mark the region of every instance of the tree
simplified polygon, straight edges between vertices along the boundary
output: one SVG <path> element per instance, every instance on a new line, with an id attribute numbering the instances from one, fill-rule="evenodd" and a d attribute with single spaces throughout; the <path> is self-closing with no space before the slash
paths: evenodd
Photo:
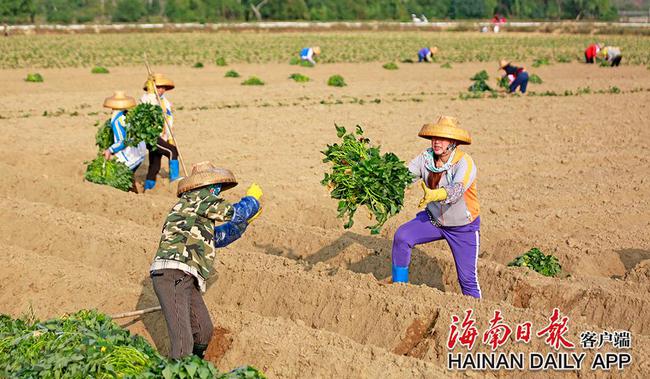
<path id="1" fill-rule="evenodd" d="M 141 0 L 118 0 L 114 11 L 112 15 L 112 20 L 119 22 L 135 22 L 139 20 L 146 14 L 146 10 L 144 2 Z"/>

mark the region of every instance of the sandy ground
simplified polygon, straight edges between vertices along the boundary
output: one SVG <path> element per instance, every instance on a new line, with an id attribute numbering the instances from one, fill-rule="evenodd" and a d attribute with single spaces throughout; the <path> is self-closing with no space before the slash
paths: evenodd
<path id="1" fill-rule="evenodd" d="M 530 85 L 530 90 L 562 92 L 588 86 L 595 90 L 618 86 L 622 94 L 592 94 L 579 96 L 460 100 L 456 96 L 470 84 L 468 78 L 483 68 L 495 75 L 494 64 L 458 64 L 450 70 L 433 65 L 401 65 L 400 71 L 386 71 L 376 64 L 326 64 L 313 69 L 284 65 L 242 65 L 224 68 L 157 68 L 173 78 L 178 87 L 168 95 L 176 107 L 177 140 L 187 163 L 208 160 L 232 169 L 242 185 L 223 195 L 234 202 L 254 180 L 263 186 L 265 212 L 241 240 L 221 251 L 205 298 L 216 325 L 229 331 L 227 349 L 212 348 L 211 360 L 223 370 L 250 362 L 274 378 L 313 377 L 446 377 L 446 345 L 451 316 L 472 307 L 481 333 L 497 308 L 511 325 L 532 320 L 535 330 L 544 328 L 554 306 L 570 317 L 568 337 L 577 345 L 581 331 L 631 330 L 633 365 L 620 372 L 569 371 L 561 377 L 648 377 L 650 373 L 650 215 L 649 164 L 650 71 L 643 67 L 625 66 L 614 70 L 577 64 L 559 64 L 532 70 L 546 81 L 541 85 Z M 0 176 L 0 205 L 3 209 L 0 242 L 4 252 L 0 267 L 0 312 L 18 316 L 31 310 L 41 319 L 88 307 L 114 313 L 158 305 L 147 274 L 165 216 L 175 200 L 173 185 L 167 184 L 167 169 L 163 168 L 157 190 L 141 195 L 83 182 L 84 161 L 94 158 L 94 124 L 109 117 L 100 103 L 117 88 L 138 97 L 145 74 L 144 68 L 113 68 L 110 75 L 92 75 L 85 69 L 40 70 L 46 82 L 38 84 L 23 82 L 27 70 L 3 70 L 0 76 Z M 380 282 L 390 276 L 391 237 L 398 226 L 415 215 L 420 192 L 408 190 L 404 210 L 388 222 L 379 236 L 369 236 L 363 210 L 353 228 L 345 231 L 336 215 L 336 203 L 319 183 L 326 168 L 319 151 L 335 140 L 334 122 L 350 127 L 360 123 L 372 141 L 408 161 L 428 145 L 416 136 L 420 126 L 440 113 L 456 116 L 473 135 L 474 143 L 466 149 L 478 165 L 482 223 L 479 273 L 484 299 L 479 301 L 460 295 L 451 253 L 443 241 L 415 248 L 411 269 L 412 285 L 385 285 Z M 505 267 L 508 262 L 533 246 L 558 256 L 565 270 L 561 278 L 546 278 L 530 271 Z M 160 313 L 120 323 L 150 339 L 163 353 L 168 350 L 166 330 Z M 502 351 L 551 351 L 540 337 L 528 345 L 510 342 Z M 326 87 L 325 80 L 334 72 L 344 76 L 349 85 L 344 88 Z M 268 83 L 262 87 L 240 86 L 241 79 L 256 74 Z M 293 71 L 308 74 L 314 81 L 301 85 L 287 79 Z M 233 67 L 244 76 L 240 79 L 225 79 L 222 74 Z M 508 373 L 466 372 L 470 376 L 508 376 Z M 143 181 L 147 167 L 140 167 L 136 179 Z M 475 351 L 490 351 L 481 342 Z M 546 371 L 528 374 L 548 377 Z"/>

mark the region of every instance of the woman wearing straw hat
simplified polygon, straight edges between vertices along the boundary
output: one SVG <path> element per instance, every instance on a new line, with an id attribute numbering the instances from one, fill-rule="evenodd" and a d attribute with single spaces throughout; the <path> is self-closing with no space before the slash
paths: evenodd
<path id="1" fill-rule="evenodd" d="M 431 140 L 431 147 L 425 150 L 409 163 L 409 169 L 416 179 L 421 179 L 421 187 L 425 193 L 419 205 L 425 209 L 417 213 L 414 219 L 400 226 L 394 236 L 392 251 L 392 282 L 407 282 L 412 248 L 417 245 L 443 239 L 449 244 L 454 260 L 461 290 L 464 295 L 481 298 L 481 290 L 478 282 L 477 267 L 480 222 L 477 192 L 477 169 L 471 157 L 456 146 L 471 143 L 471 138 L 468 132 L 460 128 L 456 119 L 442 115 L 434 124 L 424 124 L 418 135 L 423 138 Z"/>
<path id="2" fill-rule="evenodd" d="M 309 47 L 303 48 L 300 52 L 300 59 L 304 61 L 307 61 L 314 65 L 316 64 L 315 57 L 316 56 L 320 55 L 321 51 L 320 47 L 319 46 L 315 46 L 313 47 Z"/>
<path id="3" fill-rule="evenodd" d="M 149 153 L 149 166 L 144 188 L 148 190 L 155 188 L 157 174 L 160 170 L 162 155 L 166 156 L 169 160 L 169 180 L 172 181 L 179 179 L 179 170 L 178 151 L 171 136 L 167 135 L 167 128 L 163 127 L 162 134 L 158 137 L 155 149 L 148 145 Z M 164 110 L 165 118 L 170 129 L 173 127 L 173 122 L 172 103 L 164 96 L 166 92 L 175 88 L 173 81 L 160 73 L 152 74 L 152 78 L 146 81 L 143 88 L 146 92 L 141 98 L 140 102 L 158 105 Z M 155 93 L 156 89 L 161 101 L 160 105 Z"/>
<path id="4" fill-rule="evenodd" d="M 425 47 L 419 50 L 418 53 L 418 62 L 432 62 L 433 58 L 433 55 L 437 54 L 438 48 L 434 46 L 432 47 Z"/>
<path id="5" fill-rule="evenodd" d="M 620 48 L 615 46 L 605 46 L 600 52 L 600 56 L 609 63 L 611 67 L 619 66 L 622 58 L 622 56 Z"/>
<path id="6" fill-rule="evenodd" d="M 521 93 L 525 94 L 529 78 L 528 72 L 522 67 L 518 67 L 511 64 L 511 62 L 502 59 L 499 63 L 499 70 L 504 70 L 505 76 L 503 77 L 514 78 L 510 83 L 509 89 L 508 93 L 515 93 L 518 86 Z"/>
<path id="7" fill-rule="evenodd" d="M 179 358 L 192 353 L 202 357 L 211 338 L 213 327 L 209 314 L 201 295 L 206 289 L 206 282 L 212 271 L 217 248 L 224 247 L 238 239 L 261 210 L 260 198 L 263 192 L 258 185 L 252 184 L 239 202 L 232 204 L 219 197 L 220 193 L 236 186 L 237 182 L 231 171 L 213 166 L 210 162 L 206 161 L 194 165 L 189 176 L 180 180 L 177 192 L 179 199 L 166 218 L 156 256 L 150 268 L 150 275 L 165 318 L 171 342 L 170 358 Z M 215 221 L 225 223 L 215 227 Z"/>
<path id="8" fill-rule="evenodd" d="M 113 134 L 114 143 L 106 149 L 103 153 L 104 158 L 108 160 L 115 156 L 118 161 L 123 163 L 133 171 L 136 171 L 139 166 L 143 161 L 146 153 L 146 144 L 142 141 L 136 146 L 125 146 L 127 124 L 126 123 L 126 114 L 130 108 L 134 107 L 136 104 L 134 97 L 126 96 L 123 91 L 115 91 L 113 96 L 109 97 L 104 100 L 103 106 L 112 109 L 110 123 Z"/>

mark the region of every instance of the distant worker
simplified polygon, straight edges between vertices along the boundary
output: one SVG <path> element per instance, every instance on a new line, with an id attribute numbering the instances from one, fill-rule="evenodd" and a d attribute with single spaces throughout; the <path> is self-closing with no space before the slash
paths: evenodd
<path id="1" fill-rule="evenodd" d="M 498 14 L 495 14 L 491 21 L 493 28 L 494 33 L 498 33 L 499 32 L 501 27 L 506 24 L 506 18 L 501 15 L 497 13 Z"/>
<path id="2" fill-rule="evenodd" d="M 603 46 L 599 43 L 591 43 L 593 44 L 589 45 L 585 51 L 585 62 L 588 64 L 593 64 L 599 53 L 602 47 Z"/>
<path id="3" fill-rule="evenodd" d="M 303 48 L 300 52 L 300 59 L 304 61 L 307 61 L 314 65 L 316 64 L 315 57 L 321 54 L 321 50 L 319 46 L 313 46 L 315 47 L 311 47 Z"/>
<path id="4" fill-rule="evenodd" d="M 478 280 L 477 269 L 479 253 L 480 225 L 479 204 L 477 190 L 477 168 L 472 158 L 457 147 L 462 144 L 471 145 L 471 135 L 465 130 L 460 128 L 456 119 L 452 117 L 440 116 L 436 122 L 423 125 L 417 136 L 430 140 L 430 146 L 410 162 L 408 167 L 415 181 L 421 180 L 420 185 L 424 192 L 420 205 L 421 211 L 416 214 L 414 219 L 401 225 L 394 234 L 392 249 L 392 283 L 408 282 L 412 248 L 418 245 L 445 239 L 451 249 L 462 294 L 481 299 L 481 291 Z"/>
<path id="5" fill-rule="evenodd" d="M 114 143 L 106 149 L 103 153 L 104 158 L 108 160 L 115 156 L 116 160 L 124 164 L 130 169 L 135 172 L 143 161 L 147 150 L 145 142 L 141 142 L 136 146 L 126 146 L 125 142 L 127 135 L 126 113 L 136 105 L 135 98 L 125 95 L 124 91 L 115 91 L 113 96 L 109 97 L 104 100 L 103 106 L 111 109 L 112 111 L 110 122 Z"/>
<path id="6" fill-rule="evenodd" d="M 499 70 L 504 70 L 505 74 L 504 77 L 507 77 L 510 83 L 508 92 L 512 93 L 516 92 L 517 88 L 519 87 L 521 93 L 525 95 L 529 77 L 528 73 L 524 67 L 518 67 L 513 65 L 508 61 L 502 59 L 499 63 Z"/>
<path id="7" fill-rule="evenodd" d="M 231 171 L 213 166 L 209 161 L 195 164 L 190 175 L 179 182 L 177 193 L 179 200 L 172 208 L 164 223 L 158 249 L 150 270 L 154 290 L 162 309 L 171 342 L 170 357 L 176 359 L 192 354 L 202 358 L 213 334 L 213 326 L 209 312 L 202 297 L 202 293 L 206 291 L 207 282 L 213 271 L 217 248 L 225 247 L 241 237 L 249 225 L 261 211 L 261 203 L 262 189 L 256 184 L 252 184 L 239 202 L 232 204 L 218 195 L 236 186 L 237 182 Z M 216 222 L 222 223 L 215 226 Z"/>
<path id="8" fill-rule="evenodd" d="M 433 60 L 433 56 L 437 53 L 438 49 L 438 48 L 434 46 L 432 47 L 427 47 L 423 48 L 418 51 L 418 62 L 432 62 Z"/>
<path id="9" fill-rule="evenodd" d="M 615 46 L 605 46 L 600 52 L 601 57 L 611 65 L 611 67 L 619 66 L 622 58 L 622 56 L 620 48 Z"/>
<path id="10" fill-rule="evenodd" d="M 170 182 L 174 181 L 180 178 L 179 173 L 178 151 L 173 140 L 172 136 L 168 134 L 167 127 L 163 125 L 163 130 L 158 138 L 155 146 L 146 146 L 149 150 L 149 166 L 144 187 L 145 190 L 150 190 L 154 188 L 156 184 L 156 177 L 160 170 L 162 157 L 164 154 L 169 160 L 169 178 Z M 166 92 L 175 88 L 173 81 L 160 73 L 156 73 L 144 83 L 143 89 L 146 91 L 140 99 L 141 102 L 156 105 L 160 105 L 164 112 L 166 121 L 169 128 L 172 129 L 174 121 L 171 102 L 165 96 Z M 162 103 L 159 104 L 155 92 L 156 89 Z"/>

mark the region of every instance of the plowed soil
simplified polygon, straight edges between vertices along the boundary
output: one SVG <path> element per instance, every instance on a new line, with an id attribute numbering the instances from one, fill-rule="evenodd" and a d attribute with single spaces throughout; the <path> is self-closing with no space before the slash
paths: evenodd
<path id="1" fill-rule="evenodd" d="M 650 377 L 650 150 L 650 70 L 635 65 L 611 69 L 572 63 L 530 69 L 544 79 L 544 85 L 529 84 L 529 91 L 565 93 L 589 86 L 592 93 L 573 96 L 528 96 L 492 99 L 458 100 L 473 74 L 485 68 L 495 78 L 494 64 L 454 64 L 450 70 L 434 65 L 402 64 L 396 72 L 374 64 L 325 64 L 312 69 L 272 64 L 200 69 L 159 66 L 178 86 L 168 96 L 175 106 L 177 140 L 187 165 L 206 159 L 233 170 L 241 184 L 223 196 L 235 202 L 253 181 L 264 188 L 264 212 L 239 241 L 220 251 L 205 299 L 219 331 L 208 357 L 222 370 L 253 363 L 273 378 L 316 377 L 418 378 L 447 377 L 446 352 L 451 317 L 472 308 L 481 334 L 497 309 L 511 326 L 528 320 L 542 330 L 555 306 L 570 318 L 567 338 L 578 345 L 581 331 L 631 330 L 633 364 L 623 371 L 594 372 L 586 368 L 554 375 L 570 377 Z M 114 68 L 109 75 L 91 75 L 87 69 L 40 69 L 44 83 L 24 83 L 27 70 L 2 70 L 0 77 L 0 177 L 0 244 L 4 252 L 0 267 L 0 312 L 16 316 L 33 311 L 40 319 L 93 307 L 109 314 L 159 305 L 147 276 L 164 218 L 176 199 L 164 163 L 156 189 L 145 194 L 127 193 L 83 181 L 84 161 L 95 158 L 95 122 L 103 123 L 109 114 L 100 105 L 117 88 L 137 97 L 146 73 L 143 68 Z M 415 215 L 420 194 L 415 186 L 407 192 L 403 211 L 387 223 L 379 236 L 369 235 L 364 211 L 359 212 L 354 228 L 345 231 L 336 215 L 336 203 L 319 183 L 326 169 L 320 151 L 336 140 L 334 124 L 363 127 L 369 139 L 408 161 L 428 145 L 416 136 L 420 126 L 441 114 L 457 116 L 475 142 L 466 148 L 478 166 L 482 224 L 479 275 L 484 298 L 479 301 L 460 295 L 452 257 L 444 241 L 416 247 L 413 252 L 410 285 L 385 284 L 390 275 L 391 239 L 397 227 Z M 526 269 L 506 267 L 507 263 L 533 246 L 558 257 L 564 270 L 559 278 L 547 278 Z M 167 353 L 169 344 L 161 313 L 119 321 Z M 502 351 L 551 351 L 542 338 L 534 338 L 530 344 L 509 342 Z M 324 83 L 335 72 L 345 78 L 349 86 L 335 89 Z M 242 86 L 240 81 L 253 74 L 268 82 L 264 87 Z M 522 376 L 521 372 L 465 372 L 471 376 Z M 295 71 L 313 78 L 301 85 L 287 79 Z M 223 78 L 227 69 L 237 69 L 242 79 Z M 145 181 L 146 163 L 135 175 L 139 182 Z M 491 351 L 479 342 L 473 351 Z M 549 372 L 527 373 L 546 377 Z"/>

